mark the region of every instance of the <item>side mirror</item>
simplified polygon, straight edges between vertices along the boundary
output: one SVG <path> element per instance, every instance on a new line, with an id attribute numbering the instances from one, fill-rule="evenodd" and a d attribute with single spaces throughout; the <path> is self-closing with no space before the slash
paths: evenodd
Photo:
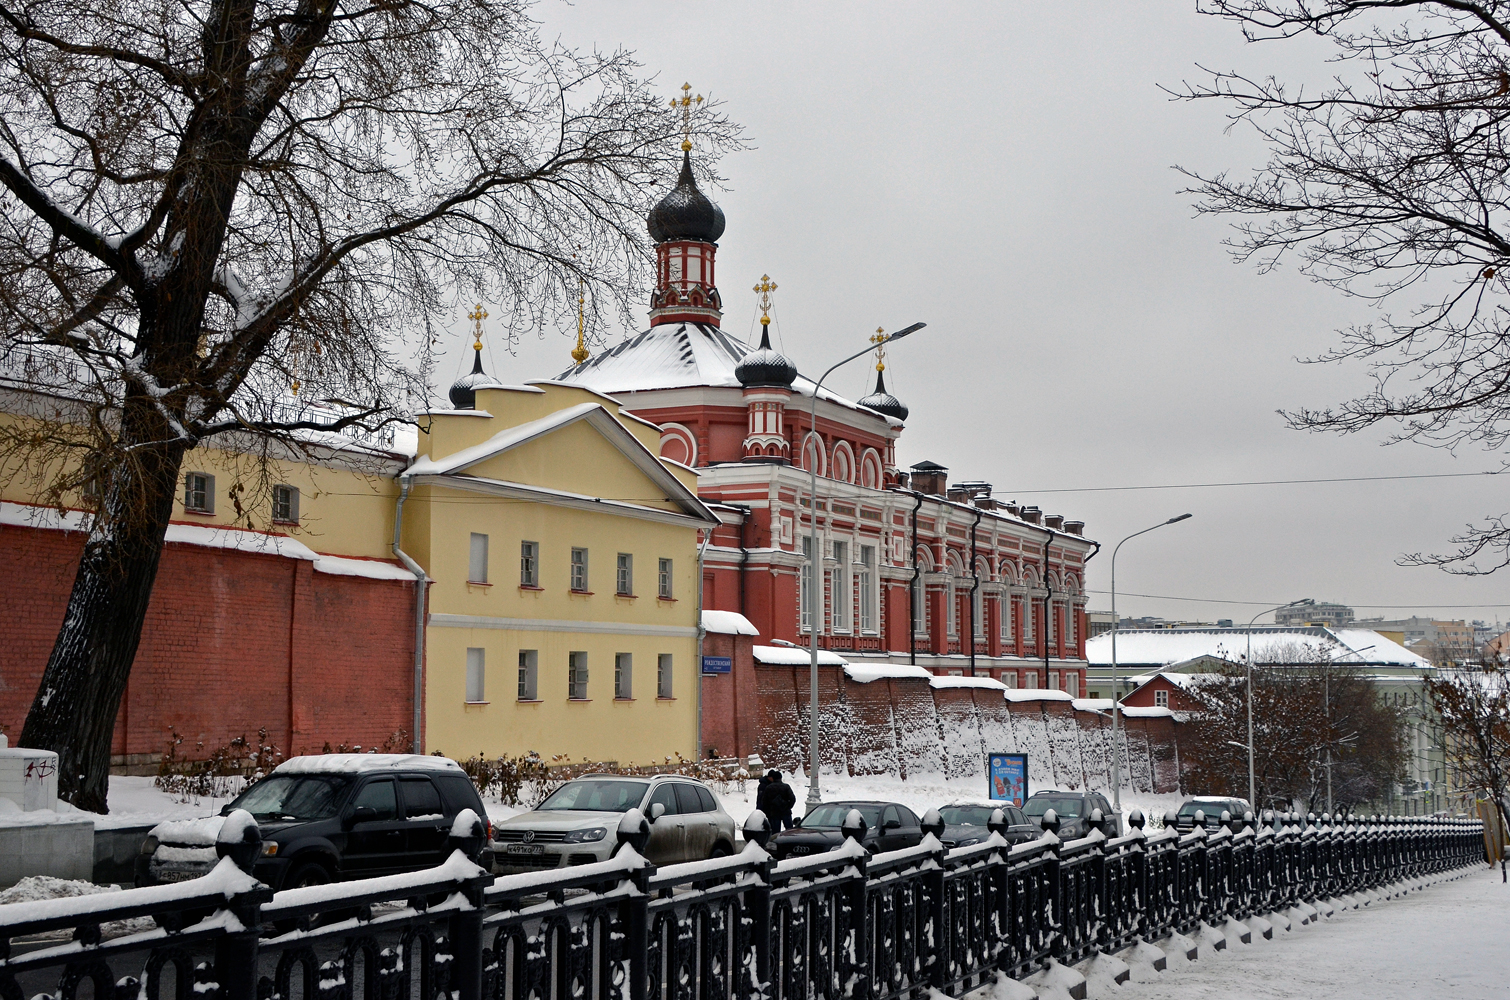
<path id="1" fill-rule="evenodd" d="M 661 803 L 654 803 L 649 807 L 648 821 L 653 824 L 665 814 L 665 806 Z"/>
<path id="2" fill-rule="evenodd" d="M 360 823 L 373 821 L 378 818 L 377 810 L 370 806 L 357 806 L 348 815 L 344 825 L 349 829 Z"/>
<path id="3" fill-rule="evenodd" d="M 792 828 L 800 828 L 802 825 L 802 817 L 796 817 L 792 821 Z"/>
<path id="4" fill-rule="evenodd" d="M 234 808 L 232 804 L 226 804 L 219 810 L 219 815 L 224 816 L 229 816 L 233 809 Z"/>
<path id="5" fill-rule="evenodd" d="M 899 819 L 892 818 L 883 822 L 882 827 L 882 831 L 897 829 L 901 827 L 901 823 Z"/>

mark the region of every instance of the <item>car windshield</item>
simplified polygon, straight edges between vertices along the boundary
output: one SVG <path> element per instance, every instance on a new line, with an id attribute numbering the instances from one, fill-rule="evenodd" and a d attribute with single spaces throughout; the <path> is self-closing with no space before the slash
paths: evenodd
<path id="1" fill-rule="evenodd" d="M 1181 806 L 1177 816 L 1186 817 L 1193 817 L 1197 811 L 1204 811 L 1209 819 L 1218 817 L 1225 807 L 1225 803 L 1206 801 L 1188 801 Z"/>
<path id="2" fill-rule="evenodd" d="M 635 780 L 613 779 L 578 779 L 561 786 L 536 808 L 542 811 L 562 810 L 581 811 L 616 812 L 622 813 L 638 806 L 643 799 L 647 786 L 646 782 Z"/>
<path id="3" fill-rule="evenodd" d="M 1026 801 L 1024 812 L 1031 817 L 1042 817 L 1051 807 L 1060 819 L 1077 819 L 1082 815 L 1083 802 L 1079 797 L 1059 796 L 1035 796 Z"/>
<path id="4" fill-rule="evenodd" d="M 228 808 L 243 809 L 260 819 L 301 820 L 322 820 L 335 816 L 351 780 L 347 777 L 327 775 L 280 775 L 274 774 L 256 783 L 235 799 Z"/>
<path id="5" fill-rule="evenodd" d="M 841 827 L 844 819 L 852 809 L 860 811 L 868 829 L 874 829 L 878 825 L 881 806 L 870 804 L 847 805 L 841 803 L 819 805 L 808 812 L 802 819 L 802 829 L 837 829 Z"/>
<path id="6" fill-rule="evenodd" d="M 995 807 L 976 806 L 948 806 L 939 810 L 940 815 L 945 823 L 952 826 L 974 826 L 985 827 L 989 822 Z"/>

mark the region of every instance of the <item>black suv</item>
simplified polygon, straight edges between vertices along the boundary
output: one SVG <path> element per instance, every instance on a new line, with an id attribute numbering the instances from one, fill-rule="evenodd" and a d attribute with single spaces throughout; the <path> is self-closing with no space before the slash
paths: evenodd
<path id="1" fill-rule="evenodd" d="M 1196 796 L 1183 803 L 1175 816 L 1175 829 L 1183 835 L 1194 829 L 1196 812 L 1204 812 L 1204 827 L 1212 833 L 1222 826 L 1221 816 L 1225 812 L 1229 814 L 1228 828 L 1235 833 L 1244 829 L 1243 817 L 1251 808 L 1246 799 L 1212 796 Z"/>
<path id="2" fill-rule="evenodd" d="M 184 881 L 204 875 L 218 862 L 215 841 L 224 816 L 234 809 L 246 809 L 257 821 L 264 845 L 253 874 L 275 890 L 419 870 L 444 862 L 452 824 L 460 811 L 469 808 L 486 821 L 486 811 L 470 779 L 454 761 L 438 756 L 390 754 L 326 754 L 290 758 L 223 808 L 219 817 L 161 823 L 148 834 L 136 863 L 135 885 L 142 886 Z"/>
<path id="3" fill-rule="evenodd" d="M 1018 807 L 1004 802 L 957 802 L 938 808 L 940 817 L 946 825 L 942 840 L 946 847 L 966 847 L 980 843 L 991 835 L 988 826 L 992 814 L 999 809 L 1008 825 L 1003 837 L 1011 845 L 1038 839 L 1042 834 L 1041 829 L 1029 820 Z"/>
<path id="4" fill-rule="evenodd" d="M 1058 837 L 1067 841 L 1085 837 L 1090 833 L 1092 812 L 1097 809 L 1101 811 L 1105 835 L 1112 838 L 1121 835 L 1121 831 L 1112 827 L 1115 820 L 1112 806 L 1102 794 L 1092 791 L 1039 790 L 1024 803 L 1023 811 L 1031 822 L 1041 827 L 1047 810 L 1053 809 L 1059 821 Z"/>

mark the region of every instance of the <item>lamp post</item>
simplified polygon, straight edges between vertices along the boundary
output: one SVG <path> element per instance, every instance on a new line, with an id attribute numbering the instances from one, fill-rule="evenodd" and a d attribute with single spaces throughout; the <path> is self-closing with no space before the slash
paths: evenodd
<path id="1" fill-rule="evenodd" d="M 1270 613 L 1294 607 L 1315 604 L 1314 599 L 1307 598 L 1294 601 L 1259 612 L 1251 619 L 1247 627 L 1246 684 L 1248 752 L 1249 804 L 1257 812 L 1255 770 L 1252 683 L 1252 629 L 1258 617 Z"/>
<path id="2" fill-rule="evenodd" d="M 1111 633 L 1112 665 L 1112 739 L 1114 808 L 1119 831 L 1121 814 L 1120 797 L 1120 757 L 1117 740 L 1119 710 L 1118 689 L 1119 685 L 1116 641 L 1119 624 L 1115 602 L 1115 569 L 1117 553 L 1125 542 L 1153 530 L 1191 518 L 1192 513 L 1185 513 L 1125 537 L 1114 548 L 1111 563 L 1111 608 L 1113 620 Z"/>
<path id="3" fill-rule="evenodd" d="M 814 384 L 810 409 L 810 429 L 804 440 L 802 455 L 806 457 L 806 442 L 809 437 L 816 437 L 814 458 L 810 463 L 810 550 L 807 569 L 808 577 L 807 598 L 810 635 L 810 780 L 806 806 L 810 808 L 820 803 L 819 774 L 819 677 L 818 668 L 821 604 L 817 598 L 819 583 L 818 566 L 821 561 L 819 542 L 816 497 L 818 456 L 822 448 L 821 437 L 816 434 L 816 407 L 823 382 L 839 367 L 869 353 L 876 348 L 907 336 L 927 325 L 919 321 L 832 365 Z"/>

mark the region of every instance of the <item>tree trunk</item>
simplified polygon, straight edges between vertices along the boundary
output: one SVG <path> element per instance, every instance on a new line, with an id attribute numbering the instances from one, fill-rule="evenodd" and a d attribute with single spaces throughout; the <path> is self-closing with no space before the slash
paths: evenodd
<path id="1" fill-rule="evenodd" d="M 112 465 L 102 492 L 101 509 L 90 529 L 60 631 L 21 734 L 20 745 L 59 753 L 58 796 L 79 808 L 105 814 L 113 729 L 138 647 L 177 488 L 178 475 L 187 442 L 172 441 L 161 418 L 139 399 L 128 401 L 123 414 L 122 442 L 171 439 L 169 443 L 143 449 Z"/>

